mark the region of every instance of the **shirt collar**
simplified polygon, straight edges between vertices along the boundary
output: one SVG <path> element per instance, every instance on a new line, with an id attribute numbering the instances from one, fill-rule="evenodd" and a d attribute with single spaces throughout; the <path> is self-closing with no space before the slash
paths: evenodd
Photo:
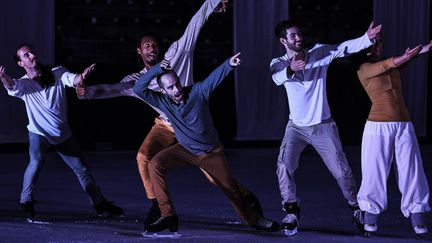
<path id="1" fill-rule="evenodd" d="M 291 61 L 294 57 L 296 54 L 296 52 L 290 50 L 290 51 L 286 53 L 286 55 L 287 59 Z M 307 54 L 307 51 L 304 47 L 302 50 L 304 52 L 305 58 Z"/>

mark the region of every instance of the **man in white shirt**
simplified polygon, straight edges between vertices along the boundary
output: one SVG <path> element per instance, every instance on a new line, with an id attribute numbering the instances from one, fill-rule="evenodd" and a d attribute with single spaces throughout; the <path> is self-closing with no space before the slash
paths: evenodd
<path id="1" fill-rule="evenodd" d="M 66 68 L 59 66 L 53 68 L 40 64 L 30 44 L 23 44 L 17 48 L 15 59 L 18 65 L 26 71 L 25 75 L 19 79 L 12 79 L 6 74 L 4 66 L 0 66 L 0 78 L 9 95 L 22 99 L 25 104 L 29 122 L 28 128 L 29 134 L 29 149 L 30 161 L 25 172 L 20 200 L 21 206 L 29 221 L 35 216 L 33 190 L 37 183 L 40 172 L 43 166 L 45 156 L 49 148 L 53 147 L 75 174 L 84 190 L 87 194 L 98 215 L 112 215 L 119 216 L 124 214 L 122 209 L 106 200 L 96 184 L 88 167 L 83 158 L 79 144 L 73 137 L 68 124 L 67 111 L 66 86 L 73 87 L 78 83 L 85 79 L 94 68 L 94 64 L 85 69 L 83 73 L 79 74 L 70 73 Z"/>
<path id="2" fill-rule="evenodd" d="M 287 95 L 290 113 L 288 122 L 280 149 L 277 165 L 277 172 L 283 207 L 287 214 L 282 223 L 282 227 L 287 236 L 295 235 L 298 231 L 300 208 L 298 204 L 299 200 L 296 194 L 296 185 L 294 181 L 294 174 L 299 164 L 299 158 L 301 153 L 308 144 L 312 145 L 320 155 L 336 181 L 354 214 L 354 221 L 359 229 L 363 229 L 361 212 L 359 209 L 356 197 L 357 192 L 356 185 L 351 169 L 344 154 L 338 133 L 337 127 L 331 116 L 326 93 L 326 80 L 328 67 L 335 58 L 344 57 L 371 46 L 376 34 L 380 32 L 381 25 L 374 27 L 373 21 L 363 36 L 334 45 L 316 44 L 310 49 L 303 48 L 303 37 L 297 25 L 291 21 L 283 20 L 275 28 L 275 34 L 286 50 L 286 54 L 272 60 L 270 66 L 272 73 L 272 78 L 276 85 L 284 85 Z"/>

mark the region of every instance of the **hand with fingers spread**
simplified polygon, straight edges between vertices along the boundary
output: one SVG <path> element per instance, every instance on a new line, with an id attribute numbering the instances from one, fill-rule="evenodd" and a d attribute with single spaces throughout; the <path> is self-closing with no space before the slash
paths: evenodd
<path id="1" fill-rule="evenodd" d="M 5 69 L 5 67 L 0 65 L 0 79 L 5 86 L 5 87 L 10 89 L 11 88 L 13 87 L 15 83 L 11 77 L 10 79 L 10 76 L 6 74 Z"/>
<path id="2" fill-rule="evenodd" d="M 408 60 L 412 59 L 414 57 L 419 54 L 422 47 L 423 46 L 419 45 L 411 49 L 409 48 L 406 49 L 404 55 L 403 53 L 403 57 L 407 59 Z"/>
<path id="3" fill-rule="evenodd" d="M 239 57 L 241 53 L 242 52 L 238 52 L 238 53 L 231 57 L 229 63 L 232 67 L 236 67 L 240 65 L 241 63 L 241 59 Z"/>
<path id="4" fill-rule="evenodd" d="M 382 25 L 373 26 L 375 25 L 374 21 L 372 21 L 367 31 L 367 34 L 370 40 L 376 39 L 375 38 L 381 31 Z"/>
<path id="5" fill-rule="evenodd" d="M 215 14 L 216 13 L 226 12 L 228 5 L 228 0 L 221 0 L 220 2 L 214 10 Z"/>
<path id="6" fill-rule="evenodd" d="M 4 66 L 0 66 L 0 78 L 2 78 L 6 75 L 5 71 L 5 67 Z"/>
<path id="7" fill-rule="evenodd" d="M 393 60 L 396 65 L 396 66 L 400 66 L 405 63 L 409 61 L 415 57 L 419 54 L 423 46 L 419 45 L 411 49 L 409 48 L 407 48 L 403 54 L 394 58 Z"/>
<path id="8" fill-rule="evenodd" d="M 76 86 L 75 89 L 77 90 L 75 90 L 78 97 L 79 98 L 83 97 L 84 96 L 86 92 L 86 88 L 84 80 L 90 75 L 90 73 L 94 71 L 96 64 L 94 63 L 88 67 L 80 74 L 76 76 L 74 82 Z"/>
<path id="9" fill-rule="evenodd" d="M 94 63 L 92 64 L 83 71 L 82 74 L 81 73 L 83 79 L 86 79 L 90 73 L 94 71 L 96 64 Z"/>
<path id="10" fill-rule="evenodd" d="M 419 54 L 422 54 L 430 51 L 431 49 L 432 51 L 432 40 L 427 44 L 422 46 L 422 48 Z"/>
<path id="11" fill-rule="evenodd" d="M 80 74 L 75 77 L 74 84 L 77 86 L 81 86 L 81 87 L 85 85 L 84 82 L 85 79 L 94 71 L 96 64 L 94 63 L 88 67 Z"/>

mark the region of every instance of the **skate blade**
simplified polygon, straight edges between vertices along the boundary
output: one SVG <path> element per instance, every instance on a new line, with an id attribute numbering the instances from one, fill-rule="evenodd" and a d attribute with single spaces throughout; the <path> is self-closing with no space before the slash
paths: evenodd
<path id="1" fill-rule="evenodd" d="M 28 218 L 25 220 L 29 223 L 36 224 L 52 224 L 49 222 L 43 221 L 39 221 L 31 219 L 32 218 Z"/>
<path id="2" fill-rule="evenodd" d="M 105 212 L 103 213 L 95 215 L 99 218 L 126 218 L 126 215 L 124 214 L 119 215 L 107 213 Z"/>
<path id="3" fill-rule="evenodd" d="M 421 240 L 423 240 L 427 238 L 428 236 L 428 232 L 424 233 L 416 234 L 415 238 Z"/>
<path id="4" fill-rule="evenodd" d="M 287 229 L 283 229 L 284 234 L 287 236 L 293 236 L 297 234 L 298 233 L 298 229 L 296 228 L 292 230 Z"/>
<path id="5" fill-rule="evenodd" d="M 146 238 L 172 238 L 172 239 L 181 237 L 181 234 L 180 234 L 176 232 L 156 232 L 158 233 L 152 232 L 142 232 L 141 235 Z"/>

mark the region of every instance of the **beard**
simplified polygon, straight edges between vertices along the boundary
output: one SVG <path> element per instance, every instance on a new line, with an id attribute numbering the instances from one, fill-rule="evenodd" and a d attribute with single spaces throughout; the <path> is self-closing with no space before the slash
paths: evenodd
<path id="1" fill-rule="evenodd" d="M 303 50 L 303 43 L 299 42 L 296 43 L 287 45 L 289 46 L 287 47 L 291 50 L 298 52 L 302 50 Z"/>

